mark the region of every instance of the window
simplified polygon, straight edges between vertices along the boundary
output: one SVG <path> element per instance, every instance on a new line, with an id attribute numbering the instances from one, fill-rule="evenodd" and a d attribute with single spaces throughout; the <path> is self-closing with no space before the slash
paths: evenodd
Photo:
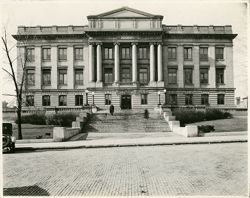
<path id="1" fill-rule="evenodd" d="M 148 96 L 147 94 L 141 94 L 141 103 L 142 105 L 146 105 L 148 102 L 147 103 L 148 98 L 147 100 Z"/>
<path id="2" fill-rule="evenodd" d="M 75 95 L 75 106 L 82 106 L 83 104 L 83 95 Z"/>
<path id="3" fill-rule="evenodd" d="M 222 47 L 216 47 L 215 50 L 215 54 L 216 60 L 219 59 L 224 59 L 224 48 Z"/>
<path id="4" fill-rule="evenodd" d="M 104 71 L 104 82 L 107 83 L 112 83 L 113 81 L 113 69 L 111 68 L 105 68 Z"/>
<path id="5" fill-rule="evenodd" d="M 50 106 L 50 96 L 49 95 L 45 95 L 43 96 L 42 97 L 42 105 L 45 106 Z"/>
<path id="6" fill-rule="evenodd" d="M 66 85 L 67 83 L 67 69 L 59 69 L 59 85 Z"/>
<path id="7" fill-rule="evenodd" d="M 51 70 L 49 69 L 43 69 L 42 72 L 42 84 L 45 85 L 51 85 Z"/>
<path id="8" fill-rule="evenodd" d="M 216 71 L 216 83 L 219 84 L 224 84 L 224 69 L 222 68 L 217 68 Z"/>
<path id="9" fill-rule="evenodd" d="M 111 105 L 111 96 L 113 95 L 109 94 L 105 94 L 105 105 Z"/>
<path id="10" fill-rule="evenodd" d="M 83 60 L 83 48 L 75 48 L 74 51 L 74 59 L 77 60 Z"/>
<path id="11" fill-rule="evenodd" d="M 169 94 L 169 104 L 173 105 L 177 105 L 177 94 Z"/>
<path id="12" fill-rule="evenodd" d="M 26 51 L 26 58 L 28 62 L 32 62 L 35 61 L 35 49 L 33 48 L 27 48 Z"/>
<path id="13" fill-rule="evenodd" d="M 208 84 L 208 69 L 206 68 L 201 68 L 200 71 L 200 84 Z"/>
<path id="14" fill-rule="evenodd" d="M 185 97 L 185 105 L 192 105 L 193 104 L 192 100 L 193 96 L 192 94 L 186 94 Z"/>
<path id="15" fill-rule="evenodd" d="M 200 60 L 208 60 L 208 48 L 206 47 L 201 47 L 200 50 Z"/>
<path id="16" fill-rule="evenodd" d="M 168 50 L 168 59 L 176 59 L 176 47 L 169 47 Z"/>
<path id="17" fill-rule="evenodd" d="M 27 69 L 26 72 L 27 77 L 26 75 L 26 81 L 27 85 L 34 86 L 35 84 L 35 70 L 33 69 Z"/>
<path id="18" fill-rule="evenodd" d="M 75 85 L 83 85 L 83 69 L 75 69 Z"/>
<path id="19" fill-rule="evenodd" d="M 224 101 L 225 95 L 223 94 L 218 94 L 217 97 L 217 104 L 220 105 L 224 105 Z"/>
<path id="20" fill-rule="evenodd" d="M 121 59 L 130 59 L 131 58 L 130 49 L 129 47 L 123 47 L 121 50 Z"/>
<path id="21" fill-rule="evenodd" d="M 139 71 L 139 82 L 142 84 L 148 84 L 148 69 L 146 68 L 140 68 Z"/>
<path id="22" fill-rule="evenodd" d="M 193 69 L 184 69 L 184 76 L 185 84 L 188 85 L 189 85 L 193 83 L 192 76 Z"/>
<path id="23" fill-rule="evenodd" d="M 201 104 L 204 105 L 208 105 L 209 103 L 209 95 L 207 94 L 202 94 L 201 97 Z"/>
<path id="24" fill-rule="evenodd" d="M 138 59 L 148 59 L 148 48 L 146 47 L 139 47 L 138 50 Z"/>
<path id="25" fill-rule="evenodd" d="M 130 68 L 122 68 L 121 79 L 122 82 L 125 83 L 131 82 L 131 75 Z"/>
<path id="26" fill-rule="evenodd" d="M 51 49 L 49 48 L 43 48 L 42 51 L 42 60 L 47 61 L 51 60 Z"/>
<path id="27" fill-rule="evenodd" d="M 111 47 L 105 47 L 104 50 L 104 59 L 107 60 L 113 59 L 113 48 Z"/>
<path id="28" fill-rule="evenodd" d="M 168 69 L 168 83 L 171 84 L 177 84 L 177 69 Z"/>
<path id="29" fill-rule="evenodd" d="M 26 106 L 34 106 L 34 96 L 32 95 L 27 95 L 26 98 Z"/>
<path id="30" fill-rule="evenodd" d="M 67 96 L 65 95 L 60 95 L 59 98 L 59 106 L 67 106 Z"/>
<path id="31" fill-rule="evenodd" d="M 59 48 L 58 51 L 58 59 L 62 61 L 63 61 L 67 60 L 67 48 Z"/>
<path id="32" fill-rule="evenodd" d="M 192 47 L 185 47 L 184 50 L 184 60 L 192 60 Z"/>

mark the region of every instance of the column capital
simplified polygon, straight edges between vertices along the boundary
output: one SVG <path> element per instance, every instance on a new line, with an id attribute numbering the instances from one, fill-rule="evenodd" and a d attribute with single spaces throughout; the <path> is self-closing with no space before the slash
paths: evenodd
<path id="1" fill-rule="evenodd" d="M 131 45 L 138 45 L 138 42 L 132 42 Z"/>
<path id="2" fill-rule="evenodd" d="M 95 45 L 102 45 L 104 43 L 100 42 L 95 42 Z"/>
<path id="3" fill-rule="evenodd" d="M 91 41 L 88 41 L 88 45 L 95 45 L 95 42 Z"/>
<path id="4" fill-rule="evenodd" d="M 163 45 L 163 42 L 156 42 L 157 45 Z"/>
<path id="5" fill-rule="evenodd" d="M 158 43 L 156 42 L 149 42 L 149 45 L 156 45 Z"/>
<path id="6" fill-rule="evenodd" d="M 114 44 L 115 45 L 120 45 L 120 42 L 115 41 Z"/>

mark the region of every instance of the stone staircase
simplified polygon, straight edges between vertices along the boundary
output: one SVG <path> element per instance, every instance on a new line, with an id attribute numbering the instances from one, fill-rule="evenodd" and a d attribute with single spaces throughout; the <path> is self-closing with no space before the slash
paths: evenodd
<path id="1" fill-rule="evenodd" d="M 164 119 L 162 115 L 159 115 L 159 113 L 153 111 L 149 113 L 149 118 L 145 120 L 144 116 L 143 111 L 133 110 L 122 110 L 120 111 L 115 113 L 113 116 L 108 113 L 108 111 L 98 112 L 100 113 L 92 114 L 91 117 L 90 122 L 84 127 L 84 131 L 86 132 L 107 133 L 130 133 L 164 132 L 169 132 L 171 131 L 168 124 L 167 123 Z"/>

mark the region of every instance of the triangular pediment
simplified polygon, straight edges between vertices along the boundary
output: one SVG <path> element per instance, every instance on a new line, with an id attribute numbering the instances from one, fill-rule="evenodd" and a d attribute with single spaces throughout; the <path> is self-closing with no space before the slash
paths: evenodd
<path id="1" fill-rule="evenodd" d="M 161 17 L 163 16 L 155 15 L 138 10 L 131 8 L 127 7 L 123 7 L 121 8 L 107 12 L 99 14 L 100 15 L 92 15 L 87 17 L 90 18 L 138 18 L 148 18 L 157 17 Z"/>

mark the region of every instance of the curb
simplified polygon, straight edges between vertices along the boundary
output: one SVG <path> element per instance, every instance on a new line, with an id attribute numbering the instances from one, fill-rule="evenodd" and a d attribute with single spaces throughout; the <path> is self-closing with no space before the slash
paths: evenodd
<path id="1" fill-rule="evenodd" d="M 98 148 L 103 148 L 122 147 L 129 147 L 148 146 L 155 146 L 174 145 L 181 145 L 200 144 L 211 144 L 230 143 L 241 143 L 248 142 L 248 140 L 246 139 L 240 139 L 236 140 L 221 140 L 215 141 L 217 140 L 211 141 L 206 141 L 188 142 L 182 142 L 156 143 L 143 143 L 139 144 L 133 143 L 129 144 L 116 144 L 98 145 L 88 145 L 70 146 L 59 146 L 55 147 L 51 146 L 39 147 L 23 147 L 17 148 L 14 150 L 19 151 L 26 151 L 45 150 L 59 150 L 74 149 L 87 148 L 85 149 Z"/>

